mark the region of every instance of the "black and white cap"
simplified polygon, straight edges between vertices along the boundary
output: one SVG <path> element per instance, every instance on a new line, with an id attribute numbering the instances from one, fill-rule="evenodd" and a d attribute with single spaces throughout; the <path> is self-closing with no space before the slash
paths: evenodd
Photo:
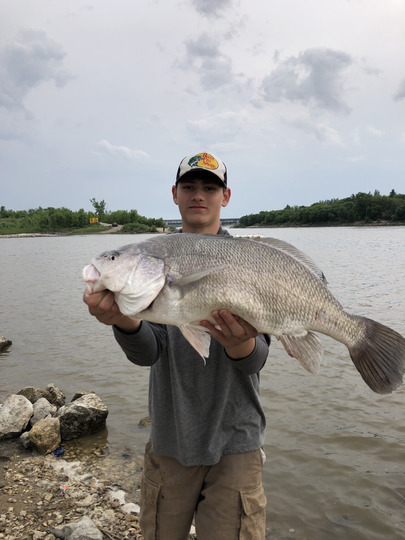
<path id="1" fill-rule="evenodd" d="M 226 188 L 227 186 L 227 169 L 224 163 L 220 159 L 209 153 L 198 153 L 200 154 L 191 155 L 184 158 L 179 165 L 176 177 L 176 186 L 178 181 L 185 179 L 185 176 L 201 174 L 205 175 L 206 174 L 215 175 L 216 179 L 220 181 L 221 185 Z"/>

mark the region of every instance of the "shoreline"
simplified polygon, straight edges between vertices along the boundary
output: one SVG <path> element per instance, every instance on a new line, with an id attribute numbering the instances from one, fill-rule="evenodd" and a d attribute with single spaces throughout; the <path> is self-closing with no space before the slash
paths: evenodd
<path id="1" fill-rule="evenodd" d="M 56 233 L 12 233 L 10 234 L 0 234 L 0 238 L 26 238 L 45 237 L 51 237 L 68 236 L 68 234 Z"/>
<path id="2" fill-rule="evenodd" d="M 64 526 L 85 516 L 89 516 L 106 538 L 119 539 L 142 539 L 139 524 L 139 499 L 140 481 L 143 459 L 136 455 L 112 455 L 106 448 L 96 444 L 86 451 L 73 441 L 64 445 L 65 453 L 63 457 L 57 458 L 52 454 L 43 455 L 24 449 L 17 440 L 10 439 L 0 441 L 0 539 L 15 540 L 33 536 L 53 540 L 57 538 L 52 532 L 56 527 Z M 126 471 L 131 470 L 131 474 L 122 474 L 123 462 Z"/>
<path id="3" fill-rule="evenodd" d="M 286 225 L 255 225 L 244 227 L 231 227 L 231 229 L 236 231 L 240 229 L 280 229 L 303 228 L 335 228 L 350 227 L 354 228 L 373 227 L 404 227 L 405 223 L 397 222 L 371 222 L 369 223 L 361 222 L 360 222 L 342 224 L 336 223 L 312 225 L 308 224 L 298 225 L 300 224 Z M 50 237 L 61 237 L 72 236 L 72 232 L 62 233 L 63 232 L 45 233 L 33 233 L 16 233 L 0 234 L 0 238 L 27 238 Z M 106 230 L 97 232 L 85 233 L 75 232 L 74 236 L 87 235 L 98 235 L 112 233 L 116 234 L 117 236 L 121 234 L 132 234 L 136 235 L 136 233 L 120 233 L 119 230 L 114 230 L 108 229 Z M 160 234 L 165 231 L 159 230 L 155 233 L 141 233 L 144 234 Z"/>

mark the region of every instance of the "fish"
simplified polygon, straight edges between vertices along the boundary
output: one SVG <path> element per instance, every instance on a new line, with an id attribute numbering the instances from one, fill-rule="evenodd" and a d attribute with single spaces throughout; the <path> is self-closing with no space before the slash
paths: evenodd
<path id="1" fill-rule="evenodd" d="M 398 388 L 403 382 L 405 359 L 405 339 L 396 331 L 371 319 L 347 313 L 329 289 L 325 276 L 313 260 L 295 246 L 276 238 L 255 239 L 220 235 L 176 233 L 153 236 L 145 240 L 102 253 L 82 270 L 87 291 L 91 293 L 107 289 L 113 292 L 121 313 L 135 319 L 177 326 L 185 338 L 204 359 L 208 358 L 211 336 L 199 321 L 210 320 L 215 324 L 211 314 L 216 310 L 225 309 L 248 322 L 260 333 L 273 335 L 281 342 L 289 356 L 296 358 L 305 369 L 312 373 L 318 373 L 324 353 L 318 334 L 323 334 L 345 345 L 354 364 L 366 384 L 376 393 L 387 394 Z"/>

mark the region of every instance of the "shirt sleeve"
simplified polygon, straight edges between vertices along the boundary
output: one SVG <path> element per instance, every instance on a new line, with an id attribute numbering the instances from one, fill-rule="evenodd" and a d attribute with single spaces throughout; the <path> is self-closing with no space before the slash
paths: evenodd
<path id="1" fill-rule="evenodd" d="M 140 366 L 152 366 L 159 358 L 162 350 L 166 345 L 166 337 L 167 333 L 165 325 L 158 324 L 142 321 L 140 328 L 135 333 L 127 333 L 122 331 L 117 327 L 113 325 L 113 330 L 115 338 L 129 360 L 133 363 Z"/>
<path id="2" fill-rule="evenodd" d="M 245 358 L 239 359 L 232 359 L 227 355 L 231 362 L 239 369 L 245 374 L 250 375 L 257 373 L 262 369 L 268 357 L 271 339 L 268 334 L 259 334 L 256 338 L 256 342 L 255 347 L 251 354 Z"/>

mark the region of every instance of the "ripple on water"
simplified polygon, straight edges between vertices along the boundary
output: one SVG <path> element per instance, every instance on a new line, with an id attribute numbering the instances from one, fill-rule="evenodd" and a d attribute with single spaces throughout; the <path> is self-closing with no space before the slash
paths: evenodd
<path id="1" fill-rule="evenodd" d="M 268 502 L 268 525 L 271 540 L 403 540 L 405 527 L 405 426 L 403 420 L 405 387 L 390 395 L 380 397 L 369 390 L 352 364 L 346 347 L 330 339 L 321 337 L 326 351 L 318 376 L 310 375 L 273 340 L 270 357 L 261 374 L 261 396 L 268 423 L 265 451 L 267 456 L 264 472 L 264 484 Z M 104 327 L 89 317 L 82 299 L 83 286 L 80 269 L 95 255 L 105 250 L 145 238 L 130 236 L 104 236 L 93 237 L 13 239 L 0 239 L 2 250 L 0 297 L 1 334 L 14 342 L 8 353 L 0 355 L 1 384 L 0 399 L 26 385 L 42 386 L 52 381 L 65 392 L 69 400 L 77 389 L 91 389 L 98 393 L 110 409 L 104 443 L 105 452 L 111 452 L 125 479 L 128 455 L 141 454 L 149 435 L 148 428 L 138 428 L 139 419 L 147 415 L 148 370 L 130 365 L 112 338 L 111 329 Z M 331 290 L 349 313 L 368 316 L 393 328 L 405 335 L 403 300 L 405 296 L 405 227 L 350 229 L 263 229 L 258 232 L 290 241 L 312 257 L 325 272 Z"/>

